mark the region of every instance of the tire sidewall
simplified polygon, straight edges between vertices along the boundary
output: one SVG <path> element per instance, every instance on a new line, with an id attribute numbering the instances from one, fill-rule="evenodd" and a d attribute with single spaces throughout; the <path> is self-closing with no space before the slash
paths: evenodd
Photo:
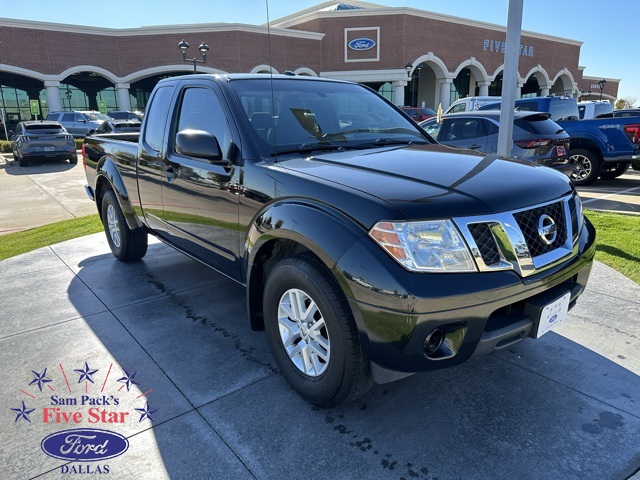
<path id="1" fill-rule="evenodd" d="M 345 370 L 345 343 L 344 334 L 338 320 L 338 312 L 324 291 L 325 285 L 320 285 L 314 276 L 304 271 L 299 265 L 306 265 L 312 269 L 317 270 L 312 264 L 300 260 L 296 262 L 286 260 L 275 267 L 269 276 L 265 288 L 264 311 L 265 328 L 274 358 L 282 374 L 298 393 L 304 398 L 314 404 L 323 404 L 332 401 L 342 386 Z M 290 359 L 280 337 L 278 323 L 278 308 L 281 297 L 288 290 L 294 288 L 302 290 L 315 302 L 324 319 L 330 342 L 330 356 L 329 363 L 325 371 L 317 377 L 310 377 L 301 372 Z"/>
<path id="2" fill-rule="evenodd" d="M 600 174 L 601 164 L 599 160 L 595 154 L 590 151 L 582 149 L 576 149 L 570 153 L 570 157 L 575 155 L 576 156 L 582 156 L 586 158 L 589 162 L 591 167 L 591 171 L 585 178 L 579 179 L 575 178 L 572 174 L 571 179 L 576 185 L 588 185 L 592 183 L 597 179 Z M 575 159 L 574 164 L 575 166 Z"/>
<path id="3" fill-rule="evenodd" d="M 126 238 L 125 223 L 124 225 L 125 220 L 113 191 L 111 190 L 107 190 L 102 198 L 101 213 L 102 221 L 108 243 L 113 254 L 116 258 L 120 259 L 124 257 L 124 250 L 126 243 Z M 109 205 L 113 205 L 118 222 L 118 226 L 120 235 L 120 245 L 118 248 L 113 242 L 108 223 L 108 217 L 107 212 Z"/>

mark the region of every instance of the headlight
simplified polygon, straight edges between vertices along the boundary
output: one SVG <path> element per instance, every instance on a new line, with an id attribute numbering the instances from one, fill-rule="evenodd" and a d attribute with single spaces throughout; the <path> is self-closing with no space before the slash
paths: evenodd
<path id="1" fill-rule="evenodd" d="M 392 257 L 405 268 L 412 271 L 441 272 L 473 272 L 477 271 L 475 263 L 469 250 L 453 222 L 449 220 L 438 220 L 434 221 L 406 222 L 377 222 L 368 234 Z"/>

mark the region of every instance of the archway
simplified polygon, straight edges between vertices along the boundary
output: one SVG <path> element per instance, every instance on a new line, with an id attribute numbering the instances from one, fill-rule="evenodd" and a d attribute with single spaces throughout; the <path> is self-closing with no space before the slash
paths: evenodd
<path id="1" fill-rule="evenodd" d="M 570 72 L 566 68 L 564 70 L 558 73 L 552 81 L 552 86 L 549 92 L 553 95 L 572 95 L 575 89 L 575 83 L 573 78 Z"/>
<path id="2" fill-rule="evenodd" d="M 92 71 L 80 71 L 70 74 L 60 82 L 60 96 L 62 105 L 64 110 L 90 110 L 99 111 L 99 102 L 105 102 L 107 111 L 118 110 L 117 95 L 114 83 L 102 75 Z"/>
<path id="3" fill-rule="evenodd" d="M 7 130 L 13 130 L 19 121 L 36 119 L 31 113 L 30 104 L 30 100 L 39 100 L 41 114 L 40 119 L 45 118 L 49 111 L 43 82 L 34 78 L 7 72 L 0 72 L 0 109 L 2 109 L 0 117 L 6 125 Z M 4 138 L 4 129 L 0 129 L 2 137 Z"/>
<path id="4" fill-rule="evenodd" d="M 427 107 L 435 109 L 440 101 L 440 82 L 451 78 L 448 69 L 443 61 L 431 52 L 419 57 L 411 63 L 412 67 L 408 73 L 411 80 L 405 88 L 405 105 L 423 107 Z"/>

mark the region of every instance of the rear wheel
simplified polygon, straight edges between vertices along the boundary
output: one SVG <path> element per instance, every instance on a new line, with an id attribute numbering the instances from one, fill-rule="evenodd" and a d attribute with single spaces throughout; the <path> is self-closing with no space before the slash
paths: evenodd
<path id="1" fill-rule="evenodd" d="M 69 163 L 73 165 L 77 164 L 78 163 L 78 159 L 77 155 L 75 155 L 69 158 Z"/>
<path id="2" fill-rule="evenodd" d="M 600 177 L 604 179 L 612 179 L 617 178 L 622 175 L 629 169 L 630 163 L 605 163 L 602 167 Z"/>
<path id="3" fill-rule="evenodd" d="M 148 241 L 146 232 L 131 230 L 128 226 L 113 190 L 107 190 L 104 195 L 102 200 L 101 213 L 103 225 L 111 251 L 116 258 L 124 262 L 139 260 L 146 254 Z"/>
<path id="4" fill-rule="evenodd" d="M 570 159 L 573 164 L 573 171 L 571 175 L 571 178 L 576 185 L 588 185 L 594 182 L 600 174 L 601 168 L 601 163 L 598 157 L 591 151 L 583 149 L 575 149 L 570 152 Z"/>
<path id="5" fill-rule="evenodd" d="M 269 274 L 264 291 L 263 305 L 266 331 L 274 358 L 282 374 L 296 391 L 306 400 L 318 406 L 331 407 L 351 401 L 365 393 L 372 385 L 369 362 L 362 351 L 355 323 L 344 296 L 323 266 L 308 258 L 288 258 L 279 262 Z"/>
<path id="6" fill-rule="evenodd" d="M 18 157 L 18 162 L 20 167 L 27 167 L 29 163 L 28 160 L 23 157 L 19 156 Z"/>

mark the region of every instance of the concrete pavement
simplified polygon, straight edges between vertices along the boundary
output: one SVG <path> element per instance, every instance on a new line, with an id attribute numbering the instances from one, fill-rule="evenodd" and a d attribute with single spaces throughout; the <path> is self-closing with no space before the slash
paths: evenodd
<path id="1" fill-rule="evenodd" d="M 33 161 L 29 167 L 22 168 L 6 154 L 0 156 L 0 235 L 36 227 L 47 224 L 97 213 L 95 206 L 88 198 L 84 190 L 86 181 L 82 163 L 72 165 L 67 162 L 43 162 Z"/>
<path id="2" fill-rule="evenodd" d="M 475 479 L 498 478 L 541 479 L 626 479 L 640 466 L 640 287 L 606 266 L 596 263 L 588 289 L 563 325 L 538 340 L 527 339 L 509 350 L 447 370 L 418 375 L 373 389 L 366 397 L 341 408 L 321 410 L 301 400 L 278 373 L 263 333 L 249 331 L 243 288 L 160 243 L 154 243 L 143 261 L 125 265 L 112 258 L 102 233 L 54 245 L 0 262 L 1 291 L 0 369 L 0 469 L 4 478 L 67 478 L 69 469 L 107 467 L 112 478 L 250 478 Z M 44 455 L 40 444 L 47 435 L 73 428 L 102 428 L 128 436 L 130 447 L 123 455 L 102 462 L 70 463 Z M 91 422 L 90 407 L 126 414 L 126 422 Z"/>

